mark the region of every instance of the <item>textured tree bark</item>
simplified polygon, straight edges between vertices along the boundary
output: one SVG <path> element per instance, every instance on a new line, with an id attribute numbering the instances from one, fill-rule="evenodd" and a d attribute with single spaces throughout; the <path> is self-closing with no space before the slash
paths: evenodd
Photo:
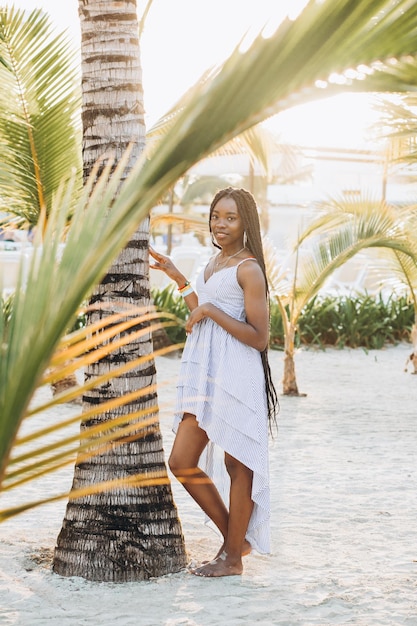
<path id="1" fill-rule="evenodd" d="M 294 360 L 295 344 L 295 328 L 292 324 L 288 324 L 288 330 L 285 339 L 285 353 L 284 362 L 283 385 L 283 395 L 295 396 L 306 395 L 299 393 L 296 377 Z"/>
<path id="2" fill-rule="evenodd" d="M 112 480 L 140 475 L 136 484 L 69 501 L 54 555 L 53 571 L 64 576 L 81 576 L 90 580 L 120 582 L 142 580 L 180 570 L 187 563 L 181 528 L 167 475 L 158 420 L 157 394 L 152 390 L 138 402 L 131 403 L 100 416 L 100 422 L 145 409 L 145 416 L 137 421 L 135 430 L 128 438 L 122 439 L 115 428 L 114 440 L 103 453 L 87 461 L 80 458 L 75 467 L 73 489 Z M 143 149 L 145 133 L 136 1 L 79 0 L 82 40 L 83 143 L 84 175 L 88 176 L 97 160 L 112 156 L 118 161 L 128 146 L 133 144 L 126 176 Z M 124 303 L 150 307 L 148 255 L 149 230 L 147 219 L 115 262 L 91 298 L 92 303 L 106 304 L 106 308 L 92 314 L 91 321 L 106 315 Z M 153 360 L 93 390 L 83 397 L 84 404 L 88 407 L 155 383 L 155 365 Z M 96 378 L 113 367 L 152 352 L 152 339 L 150 332 L 139 340 L 132 340 L 127 346 L 92 365 L 86 371 L 86 379 Z M 155 422 L 143 428 L 140 421 L 155 416 Z M 81 428 L 88 428 L 96 423 L 86 422 Z M 138 330 L 137 324 L 130 332 Z"/>
<path id="3" fill-rule="evenodd" d="M 89 580 L 119 582 L 143 580 L 177 571 L 185 566 L 183 539 L 175 508 L 173 504 L 169 484 L 143 487 L 120 488 L 104 493 L 80 498 L 68 503 L 65 517 L 54 554 L 53 570 L 63 576 L 80 576 Z M 89 462 L 76 465 L 73 488 L 90 485 L 92 477 L 98 482 L 128 473 L 165 472 L 160 436 L 153 436 L 140 441 L 124 444 L 99 457 L 94 458 Z"/>
<path id="4" fill-rule="evenodd" d="M 283 394 L 286 395 L 298 396 L 299 394 L 295 373 L 294 357 L 293 354 L 289 354 L 288 352 L 285 352 L 284 363 L 283 391 Z"/>
<path id="5" fill-rule="evenodd" d="M 413 325 L 411 331 L 411 340 L 413 347 L 413 352 L 410 356 L 410 360 L 412 364 L 414 369 L 413 374 L 417 374 L 417 319 L 416 321 Z"/>

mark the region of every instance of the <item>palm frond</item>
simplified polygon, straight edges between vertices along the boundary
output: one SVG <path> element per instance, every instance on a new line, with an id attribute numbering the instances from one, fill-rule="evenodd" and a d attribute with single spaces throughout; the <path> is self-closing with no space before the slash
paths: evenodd
<path id="1" fill-rule="evenodd" d="M 198 215 L 175 213 L 177 214 L 170 213 L 158 215 L 158 214 L 152 215 L 150 222 L 150 229 L 151 233 L 156 231 L 162 227 L 170 227 L 174 226 L 181 227 L 183 232 L 191 232 L 195 234 L 200 234 L 204 237 L 208 234 L 207 218 L 204 218 Z"/>
<path id="2" fill-rule="evenodd" d="M 403 230 L 389 209 L 371 214 L 354 216 L 350 222 L 333 229 L 327 236 L 322 238 L 309 249 L 303 258 L 300 265 L 299 279 L 296 291 L 297 311 L 300 312 L 303 307 L 319 290 L 335 270 L 364 249 L 377 248 L 392 250 L 407 256 L 415 263 L 416 255 L 416 249 L 413 241 Z"/>
<path id="3" fill-rule="evenodd" d="M 334 197 L 316 203 L 316 209 L 318 214 L 299 235 L 296 246 L 301 246 L 309 237 L 325 234 L 332 230 L 352 221 L 355 217 L 362 216 L 365 218 L 379 212 L 394 212 L 394 208 L 389 206 L 387 202 L 379 198 L 375 198 L 372 194 L 361 193 L 361 196 L 354 195 L 350 196 L 345 194 L 342 198 Z"/>
<path id="4" fill-rule="evenodd" d="M 72 61 L 74 53 L 66 36 L 54 34 L 48 16 L 38 9 L 28 15 L 23 11 L 17 11 L 12 8 L 1 8 L 0 13 L 0 55 L 6 59 L 6 65 L 0 66 L 0 80 L 2 84 L 0 95 L 0 146 L 2 157 L 0 164 L 0 184 L 3 209 L 17 215 L 30 224 L 37 224 L 41 210 L 48 214 L 62 180 L 74 170 L 78 172 L 78 183 L 81 185 L 80 94 Z"/>
<path id="5" fill-rule="evenodd" d="M 334 87 L 339 92 L 349 90 L 407 90 L 416 84 L 416 42 L 412 33 L 417 21 L 417 9 L 413 2 L 404 0 L 393 5 L 388 0 L 379 0 L 369 4 L 354 0 L 310 2 L 295 22 L 285 21 L 269 39 L 258 37 L 247 52 L 235 51 L 221 69 L 208 80 L 197 85 L 176 117 L 172 129 L 175 135 L 175 146 L 169 146 L 169 141 L 157 142 L 151 157 L 143 167 L 137 180 L 146 180 L 146 187 L 153 190 L 158 183 L 156 171 L 172 167 L 179 176 L 186 170 L 185 155 L 189 155 L 194 163 L 234 137 L 278 111 L 308 100 L 328 95 L 327 87 L 333 88 L 333 76 L 340 76 L 340 83 Z M 402 35 L 393 42 L 391 30 Z M 213 131 L 209 134 L 204 129 L 206 124 Z M 395 63 L 391 62 L 394 54 L 398 55 Z"/>
<path id="6" fill-rule="evenodd" d="M 212 158 L 221 156 L 242 155 L 247 155 L 253 165 L 257 163 L 260 165 L 266 177 L 270 177 L 271 171 L 272 155 L 281 148 L 280 144 L 268 130 L 257 124 L 256 126 L 249 128 L 223 145 L 220 146 L 208 156 Z M 195 91 L 195 87 L 192 87 L 188 93 L 166 114 L 147 132 L 147 139 L 146 154 L 150 159 L 158 141 L 171 129 L 176 119 L 180 114 L 183 108 L 183 102 L 187 100 L 187 96 Z M 200 80 L 202 84 L 208 78 L 206 72 Z"/>
<path id="7" fill-rule="evenodd" d="M 291 286 L 287 269 L 282 268 L 278 261 L 275 249 L 270 239 L 266 237 L 263 237 L 263 246 L 265 262 L 266 272 L 270 291 L 273 296 L 277 295 L 284 298 L 290 294 Z"/>
<path id="8" fill-rule="evenodd" d="M 139 488 L 149 486 L 166 485 L 171 482 L 165 470 L 134 474 L 122 479 L 111 480 L 89 485 L 86 487 L 75 488 L 70 491 L 24 503 L 8 507 L 0 511 L 0 523 L 22 513 L 39 506 L 65 499 L 74 500 L 95 494 L 107 492 L 122 487 L 126 488 L 134 486 Z"/>
<path id="9" fill-rule="evenodd" d="M 417 316 L 417 263 L 414 259 L 400 251 L 394 250 L 392 253 L 393 260 L 389 267 L 392 288 L 400 290 L 402 286 L 407 289 L 408 295 L 413 304 L 416 316 Z"/>
<path id="10" fill-rule="evenodd" d="M 374 126 L 375 130 L 382 137 L 388 139 L 386 157 L 389 166 L 405 162 L 414 163 L 417 158 L 417 132 L 416 122 L 417 96 L 412 92 L 406 94 L 380 95 L 376 101 L 375 108 L 379 115 L 378 120 Z"/>
<path id="11" fill-rule="evenodd" d="M 53 417 L 51 423 L 45 423 L 45 419 L 34 421 L 37 416 L 51 414 L 51 409 L 81 396 L 89 390 L 138 367 L 157 356 L 179 348 L 177 344 L 160 349 L 150 355 L 140 356 L 91 381 L 77 384 L 58 396 L 39 401 L 29 407 L 23 417 L 21 433 L 14 441 L 13 451 L 4 470 L 2 482 L 2 491 L 9 491 L 31 481 L 37 480 L 47 473 L 58 470 L 74 461 L 76 456 L 80 459 L 86 460 L 132 438 L 144 437 L 156 426 L 158 409 L 141 408 L 126 415 L 109 418 L 101 423 L 95 423 L 95 418 L 129 403 L 136 402 L 155 390 L 148 386 L 112 399 L 63 420 L 57 420 Z M 51 365 L 39 383 L 40 388 L 62 378 L 72 372 L 81 371 L 89 360 L 94 362 L 121 348 L 136 337 L 151 333 L 156 329 L 179 323 L 175 317 L 167 313 L 161 314 L 142 307 L 123 307 L 120 311 L 63 337 L 51 361 Z M 81 433 L 70 428 L 81 422 L 82 426 Z M 139 331 L 126 332 L 137 325 L 143 326 Z M 0 511 L 1 520 L 5 511 Z"/>

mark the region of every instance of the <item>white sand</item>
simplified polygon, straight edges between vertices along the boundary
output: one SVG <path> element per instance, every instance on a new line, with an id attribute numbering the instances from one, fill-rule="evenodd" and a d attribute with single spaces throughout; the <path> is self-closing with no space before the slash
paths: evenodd
<path id="1" fill-rule="evenodd" d="M 403 371 L 410 346 L 402 345 L 366 354 L 363 350 L 300 351 L 295 357 L 300 391 L 309 394 L 304 398 L 281 398 L 279 437 L 271 446 L 272 522 L 272 554 L 246 556 L 243 576 L 208 580 L 183 572 L 147 582 L 123 584 L 91 583 L 79 578 L 65 579 L 51 573 L 49 558 L 62 522 L 65 503 L 45 506 L 0 525 L 0 624 L 39 625 L 200 626 L 217 625 L 318 625 L 393 626 L 417 624 L 417 448 L 417 377 Z M 180 514 L 190 559 L 197 560 L 213 555 L 219 543 L 215 534 L 203 524 L 203 517 L 182 488 L 173 481 L 174 495 Z M 171 411 L 175 383 L 160 389 L 161 426 L 167 451 L 172 444 Z M 159 358 L 157 362 L 159 382 L 175 376 L 179 366 L 176 358 Z M 283 353 L 271 352 L 271 366 L 280 391 L 281 387 Z M 60 475 L 63 488 L 71 480 L 72 470 Z M 62 415 L 75 410 L 68 404 L 61 409 Z"/>

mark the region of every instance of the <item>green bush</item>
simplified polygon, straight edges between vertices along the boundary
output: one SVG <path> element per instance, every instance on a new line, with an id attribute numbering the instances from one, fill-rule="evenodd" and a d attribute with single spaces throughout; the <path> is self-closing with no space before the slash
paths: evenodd
<path id="1" fill-rule="evenodd" d="M 171 313 L 177 317 L 179 321 L 178 326 L 170 326 L 165 329 L 169 339 L 173 343 L 183 343 L 187 337 L 183 323 L 187 318 L 189 311 L 184 299 L 175 292 L 175 285 L 169 285 L 161 290 L 152 290 L 152 298 L 155 306 L 159 311 Z"/>
<path id="2" fill-rule="evenodd" d="M 354 296 L 317 296 L 304 307 L 300 317 L 296 337 L 296 345 L 314 345 L 322 348 L 328 346 L 376 349 L 382 348 L 386 343 L 394 343 L 408 339 L 414 319 L 413 305 L 404 297 L 398 297 L 390 296 L 387 300 L 380 296 L 372 296 L 368 294 Z M 271 311 L 271 348 L 282 349 L 284 344 L 281 315 L 277 304 L 273 303 Z"/>
<path id="3" fill-rule="evenodd" d="M 306 305 L 300 317 L 296 337 L 296 346 L 305 345 L 317 346 L 323 349 L 327 346 L 375 349 L 381 348 L 387 343 L 395 343 L 407 340 L 414 320 L 413 305 L 404 297 L 391 296 L 385 300 L 381 295 L 377 296 L 364 294 L 355 296 L 317 296 Z M 173 291 L 175 287 L 171 285 L 162 290 L 154 290 L 152 294 L 155 305 L 159 310 L 172 313 L 179 318 L 179 324 L 166 329 L 169 339 L 174 343 L 185 341 L 186 334 L 182 323 L 188 317 L 188 309 L 183 299 Z M 284 339 L 282 318 L 277 302 L 271 299 L 270 348 L 282 350 L 284 346 Z"/>

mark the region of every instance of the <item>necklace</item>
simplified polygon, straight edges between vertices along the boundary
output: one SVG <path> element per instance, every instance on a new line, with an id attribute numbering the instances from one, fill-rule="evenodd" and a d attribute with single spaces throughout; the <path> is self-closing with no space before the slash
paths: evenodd
<path id="1" fill-rule="evenodd" d="M 242 252 L 245 248 L 245 246 L 244 246 L 234 254 L 230 256 L 226 257 L 226 260 L 222 262 L 219 259 L 221 253 L 218 254 L 215 260 L 215 268 L 216 272 L 220 267 L 220 269 L 226 266 L 228 262 Z"/>

